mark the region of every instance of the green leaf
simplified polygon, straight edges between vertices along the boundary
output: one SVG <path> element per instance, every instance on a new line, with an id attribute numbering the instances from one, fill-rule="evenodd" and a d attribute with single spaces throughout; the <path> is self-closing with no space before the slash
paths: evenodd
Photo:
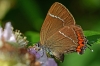
<path id="1" fill-rule="evenodd" d="M 89 43 L 100 44 L 100 32 L 92 31 L 84 31 L 85 36 L 86 36 L 89 41 Z"/>

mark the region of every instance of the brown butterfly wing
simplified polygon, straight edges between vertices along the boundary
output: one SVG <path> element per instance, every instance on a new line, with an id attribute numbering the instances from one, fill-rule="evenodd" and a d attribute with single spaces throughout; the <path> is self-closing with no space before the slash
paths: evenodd
<path id="1" fill-rule="evenodd" d="M 41 45 L 44 45 L 46 40 L 61 28 L 65 26 L 74 25 L 75 25 L 75 22 L 73 17 L 66 7 L 60 3 L 56 2 L 51 6 L 51 7 L 47 14 L 47 15 L 42 26 L 40 34 L 40 41 Z"/>
<path id="2" fill-rule="evenodd" d="M 76 49 L 78 45 L 78 41 L 77 37 L 78 39 L 76 32 L 77 29 L 83 36 L 82 31 L 82 29 L 80 27 L 73 25 L 69 26 L 65 26 L 61 29 L 51 36 L 50 36 L 46 42 L 46 46 L 45 44 L 46 48 L 48 48 L 56 58 L 62 61 L 63 61 L 63 54 L 65 53 L 76 52 Z"/>

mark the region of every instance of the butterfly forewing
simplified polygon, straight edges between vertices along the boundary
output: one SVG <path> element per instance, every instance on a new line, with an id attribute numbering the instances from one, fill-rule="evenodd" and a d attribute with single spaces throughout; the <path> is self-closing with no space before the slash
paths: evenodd
<path id="1" fill-rule="evenodd" d="M 47 14 L 47 15 L 42 26 L 40 34 L 40 42 L 43 46 L 44 45 L 46 40 L 56 32 L 60 29 L 65 26 L 71 25 L 75 25 L 75 21 L 73 17 L 65 6 L 57 2 L 55 2 L 51 7 Z"/>

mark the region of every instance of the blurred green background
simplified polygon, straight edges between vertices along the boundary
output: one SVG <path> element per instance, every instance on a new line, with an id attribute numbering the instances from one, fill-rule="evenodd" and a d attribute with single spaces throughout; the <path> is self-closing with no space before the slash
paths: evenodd
<path id="1" fill-rule="evenodd" d="M 35 43 L 39 41 L 39 35 L 42 24 L 51 5 L 55 2 L 59 2 L 66 6 L 73 15 L 76 21 L 76 23 L 82 27 L 84 31 L 88 31 L 87 30 L 91 31 L 95 31 L 100 32 L 100 0 L 0 0 L 0 24 L 1 22 L 3 26 L 6 22 L 10 21 L 12 24 L 14 28 L 14 29 L 18 29 L 24 34 L 27 36 L 29 41 L 30 41 L 30 45 L 31 44 Z M 94 51 L 95 52 L 91 52 L 88 48 L 86 51 L 83 55 L 79 55 L 76 53 L 69 54 L 65 56 L 65 59 L 63 63 L 59 62 L 58 63 L 59 66 L 100 66 L 100 44 L 95 44 L 91 47 Z M 94 41 L 98 39 L 99 37 L 100 39 L 100 35 L 97 35 L 93 37 L 86 37 L 88 38 L 92 41 Z"/>

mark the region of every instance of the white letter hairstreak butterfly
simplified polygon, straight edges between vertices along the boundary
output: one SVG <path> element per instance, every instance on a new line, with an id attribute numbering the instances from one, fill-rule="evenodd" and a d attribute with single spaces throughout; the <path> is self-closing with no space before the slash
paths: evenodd
<path id="1" fill-rule="evenodd" d="M 75 24 L 75 21 L 72 15 L 66 7 L 60 3 L 56 2 L 51 6 L 51 7 L 48 12 L 43 24 L 41 29 L 40 36 L 40 44 L 39 42 L 40 47 L 41 47 L 47 51 L 61 61 L 65 60 L 64 59 L 64 55 L 65 53 L 78 52 L 79 54 L 83 54 L 84 51 L 87 46 L 87 40 L 84 35 L 83 32 L 82 28 L 78 25 Z"/>

